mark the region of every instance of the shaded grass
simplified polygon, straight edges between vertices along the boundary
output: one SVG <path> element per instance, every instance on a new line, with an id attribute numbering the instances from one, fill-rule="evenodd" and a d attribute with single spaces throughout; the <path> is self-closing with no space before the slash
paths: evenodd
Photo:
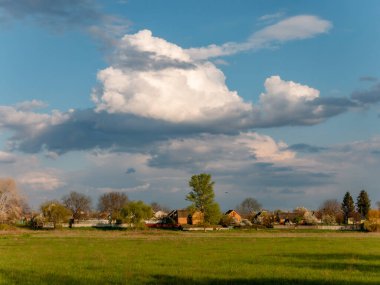
<path id="1" fill-rule="evenodd" d="M 193 233 L 158 231 L 77 231 L 63 230 L 56 231 L 33 232 L 8 235 L 0 235 L 0 284 L 307 284 L 380 284 L 380 235 L 321 233 L 275 233 L 271 232 Z"/>

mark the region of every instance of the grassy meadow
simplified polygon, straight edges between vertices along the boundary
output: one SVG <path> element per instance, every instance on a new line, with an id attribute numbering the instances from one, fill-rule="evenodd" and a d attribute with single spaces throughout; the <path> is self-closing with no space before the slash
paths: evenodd
<path id="1" fill-rule="evenodd" d="M 380 284 L 380 234 L 344 232 L 290 232 L 274 231 L 188 232 L 155 230 L 145 231 L 135 231 L 67 230 L 35 231 L 21 230 L 0 232 L 0 284 L 191 284 L 335 284 Z"/>

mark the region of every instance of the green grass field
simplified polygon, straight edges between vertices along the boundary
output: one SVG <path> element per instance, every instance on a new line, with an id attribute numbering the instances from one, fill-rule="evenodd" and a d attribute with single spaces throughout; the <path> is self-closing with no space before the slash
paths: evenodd
<path id="1" fill-rule="evenodd" d="M 349 284 L 380 284 L 380 235 L 363 233 L 292 232 L 260 231 L 245 232 L 241 231 L 204 233 L 200 232 L 141 231 L 62 230 L 52 231 L 26 231 L 0 232 L 0 284 L 190 284 Z"/>

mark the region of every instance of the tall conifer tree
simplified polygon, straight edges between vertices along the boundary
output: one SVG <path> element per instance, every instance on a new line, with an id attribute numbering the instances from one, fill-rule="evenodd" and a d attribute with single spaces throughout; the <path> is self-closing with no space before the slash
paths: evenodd
<path id="1" fill-rule="evenodd" d="M 366 191 L 362 189 L 358 197 L 357 198 L 357 202 L 356 204 L 358 213 L 360 214 L 362 218 L 367 218 L 369 210 L 370 210 L 371 206 L 371 202 Z"/>
<path id="2" fill-rule="evenodd" d="M 347 223 L 348 223 L 348 218 L 352 217 L 355 211 L 355 207 L 353 199 L 350 193 L 348 192 L 347 191 L 343 199 L 342 206 L 342 210 L 344 214 L 344 222 Z"/>

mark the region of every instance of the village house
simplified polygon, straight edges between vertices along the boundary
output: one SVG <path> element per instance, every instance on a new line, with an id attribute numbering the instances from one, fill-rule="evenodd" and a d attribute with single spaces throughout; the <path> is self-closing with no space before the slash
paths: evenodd
<path id="1" fill-rule="evenodd" d="M 231 218 L 234 224 L 240 224 L 242 221 L 242 217 L 234 210 L 229 210 L 224 214 L 227 216 Z"/>

